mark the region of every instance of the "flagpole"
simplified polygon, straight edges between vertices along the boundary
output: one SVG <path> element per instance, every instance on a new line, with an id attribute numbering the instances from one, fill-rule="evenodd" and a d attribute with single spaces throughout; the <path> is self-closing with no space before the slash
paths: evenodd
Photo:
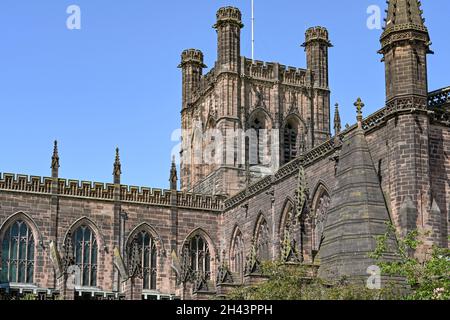
<path id="1" fill-rule="evenodd" d="M 254 46 L 255 42 L 254 35 L 254 20 L 255 22 L 254 15 L 254 0 L 251 0 L 251 7 L 252 23 L 252 31 L 251 29 L 252 35 L 252 60 L 254 60 Z"/>

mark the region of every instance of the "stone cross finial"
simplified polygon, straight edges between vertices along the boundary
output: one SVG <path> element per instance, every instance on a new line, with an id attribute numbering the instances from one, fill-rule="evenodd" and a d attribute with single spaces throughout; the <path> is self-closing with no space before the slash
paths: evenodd
<path id="1" fill-rule="evenodd" d="M 362 110 L 365 106 L 365 105 L 362 100 L 361 98 L 358 98 L 356 102 L 355 101 L 354 105 L 357 109 L 357 114 L 362 116 Z"/>
<path id="2" fill-rule="evenodd" d="M 363 116 L 362 109 L 363 109 L 365 105 L 362 100 L 361 98 L 358 98 L 354 105 L 356 107 L 357 111 L 357 117 L 358 127 L 361 128 L 362 128 L 362 122 Z"/>

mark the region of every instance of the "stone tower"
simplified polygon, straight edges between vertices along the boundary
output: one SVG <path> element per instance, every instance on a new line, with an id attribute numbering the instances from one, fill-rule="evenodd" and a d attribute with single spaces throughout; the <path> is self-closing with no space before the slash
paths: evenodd
<path id="1" fill-rule="evenodd" d="M 416 0 L 389 0 L 388 5 L 386 26 L 381 38 L 381 52 L 385 64 L 386 84 L 386 110 L 387 130 L 386 141 L 388 156 L 389 179 L 391 182 L 389 194 L 392 213 L 395 224 L 402 233 L 408 232 L 417 228 L 430 231 L 428 245 L 433 241 L 440 243 L 440 221 L 439 210 L 432 209 L 433 205 L 433 196 L 431 192 L 429 143 L 430 125 L 427 107 L 428 86 L 427 81 L 427 54 L 432 53 L 430 49 L 430 39 L 428 31 L 424 24 L 420 1 Z"/>
<path id="2" fill-rule="evenodd" d="M 217 12 L 214 27 L 217 33 L 217 59 L 213 68 L 203 76 L 203 55 L 199 50 L 189 49 L 182 53 L 180 66 L 183 78 L 182 121 L 182 140 L 180 174 L 181 190 L 213 194 L 233 195 L 244 189 L 250 184 L 277 171 L 279 167 L 293 160 L 302 153 L 319 145 L 330 138 L 330 92 L 328 78 L 328 50 L 331 46 L 327 29 L 323 27 L 316 27 L 307 29 L 303 46 L 306 52 L 307 68 L 303 69 L 284 65 L 274 62 L 265 62 L 251 59 L 241 56 L 241 31 L 243 27 L 241 11 L 234 7 L 222 7 Z"/>
<path id="3" fill-rule="evenodd" d="M 312 71 L 313 102 L 312 119 L 312 126 L 314 130 L 313 140 L 311 144 L 312 147 L 319 145 L 330 138 L 330 98 L 329 79 L 328 74 L 329 70 L 328 63 L 328 50 L 332 45 L 329 39 L 329 35 L 327 29 L 319 26 L 308 29 L 305 34 L 305 42 L 302 46 L 305 48 L 307 64 L 307 68 Z"/>
<path id="4" fill-rule="evenodd" d="M 188 108 L 191 101 L 191 96 L 194 91 L 198 88 L 203 72 L 203 68 L 207 68 L 206 67 L 203 62 L 204 57 L 202 52 L 200 50 L 192 49 L 187 49 L 182 54 L 181 62 L 179 66 L 182 70 L 182 97 L 183 109 Z"/>
<path id="5" fill-rule="evenodd" d="M 239 68 L 241 55 L 240 54 L 240 44 L 241 28 L 243 28 L 241 12 L 236 7 L 225 7 L 219 9 L 216 15 L 217 21 L 214 27 L 216 29 L 218 38 L 217 41 L 217 53 L 218 55 L 216 68 L 221 71 L 226 72 L 239 73 Z"/>
<path id="6" fill-rule="evenodd" d="M 194 121 L 192 114 L 188 111 L 192 108 L 192 96 L 199 86 L 203 75 L 203 69 L 207 67 L 203 62 L 204 57 L 202 51 L 194 49 L 189 49 L 182 52 L 180 65 L 178 66 L 182 71 L 182 108 L 181 115 L 182 141 L 183 145 L 181 150 L 180 161 L 181 176 L 186 178 L 181 180 L 181 187 L 190 188 L 192 183 L 191 177 L 195 169 L 194 165 L 196 164 L 188 153 L 190 149 L 184 145 L 189 142 L 190 136 L 189 128 L 190 130 Z"/>

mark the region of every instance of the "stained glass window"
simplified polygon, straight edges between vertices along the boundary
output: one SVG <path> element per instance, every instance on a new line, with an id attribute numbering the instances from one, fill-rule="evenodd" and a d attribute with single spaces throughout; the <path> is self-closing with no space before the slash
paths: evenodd
<path id="1" fill-rule="evenodd" d="M 191 266 L 192 271 L 198 275 L 203 275 L 205 279 L 209 280 L 211 275 L 211 260 L 209 248 L 207 241 L 200 235 L 196 235 L 190 240 L 189 245 L 190 252 Z"/>
<path id="2" fill-rule="evenodd" d="M 270 260 L 270 240 L 269 229 L 266 220 L 263 219 L 259 225 L 257 230 L 256 247 L 257 251 L 257 255 L 260 261 L 266 261 Z"/>
<path id="3" fill-rule="evenodd" d="M 232 257 L 232 261 L 231 266 L 232 272 L 236 273 L 239 277 L 240 281 L 244 280 L 243 279 L 244 267 L 244 243 L 243 239 L 242 234 L 239 230 L 234 237 L 234 238 L 231 257 Z"/>
<path id="4" fill-rule="evenodd" d="M 34 269 L 34 263 L 35 243 L 32 231 L 24 221 L 18 220 L 13 223 L 5 232 L 2 242 L 2 248 L 1 263 L 2 267 L 0 275 L 0 282 L 29 283 L 33 283 Z"/>
<path id="5" fill-rule="evenodd" d="M 133 240 L 129 249 L 129 262 L 133 261 L 134 266 L 130 266 L 135 275 L 142 277 L 143 281 L 143 290 L 157 290 L 157 247 L 154 238 L 146 231 L 144 230 L 137 233 Z"/>
<path id="6" fill-rule="evenodd" d="M 298 136 L 297 128 L 292 123 L 288 123 L 285 128 L 284 133 L 284 153 L 285 163 L 289 162 L 297 157 L 297 151 L 298 147 L 297 144 L 297 134 Z"/>
<path id="7" fill-rule="evenodd" d="M 87 225 L 82 225 L 73 233 L 74 255 L 74 259 L 75 263 L 80 269 L 80 284 L 83 286 L 93 287 L 97 285 L 97 260 L 98 248 L 96 238 L 94 232 Z"/>

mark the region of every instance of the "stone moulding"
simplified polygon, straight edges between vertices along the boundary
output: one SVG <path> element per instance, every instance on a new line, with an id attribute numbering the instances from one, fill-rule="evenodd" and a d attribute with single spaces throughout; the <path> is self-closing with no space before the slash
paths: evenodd
<path id="1" fill-rule="evenodd" d="M 97 182 L 93 182 L 61 179 L 58 179 L 58 190 L 57 195 L 61 197 L 86 198 L 108 201 L 114 201 L 114 184 L 106 184 Z M 44 177 L 21 175 L 6 173 L 0 173 L 0 190 L 48 195 L 52 195 L 52 178 Z M 168 190 L 145 188 L 132 186 L 120 185 L 120 201 L 123 202 L 172 207 L 171 201 L 172 191 Z M 221 212 L 223 206 L 223 197 L 190 193 L 177 192 L 176 199 L 176 206 L 182 208 L 189 208 Z"/>
<path id="2" fill-rule="evenodd" d="M 440 89 L 429 93 L 428 98 L 428 105 L 430 108 L 439 107 L 450 104 L 450 87 L 445 87 L 447 88 Z"/>

